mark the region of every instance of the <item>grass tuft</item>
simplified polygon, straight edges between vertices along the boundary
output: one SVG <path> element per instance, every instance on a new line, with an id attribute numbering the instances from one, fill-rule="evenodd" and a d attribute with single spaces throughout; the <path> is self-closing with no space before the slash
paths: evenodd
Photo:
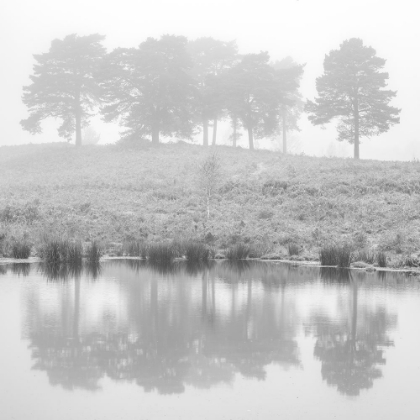
<path id="1" fill-rule="evenodd" d="M 288 252 L 289 256 L 299 255 L 300 251 L 300 247 L 295 243 L 289 243 L 288 246 Z"/>
<path id="2" fill-rule="evenodd" d="M 79 265 L 82 263 L 83 253 L 83 247 L 81 241 L 72 241 L 65 239 L 60 239 L 55 238 L 51 239 L 46 239 L 44 243 L 41 247 L 39 254 L 42 259 L 49 264 L 56 264 L 67 263 L 75 265 Z"/>
<path id="3" fill-rule="evenodd" d="M 337 266 L 341 268 L 345 268 L 350 267 L 353 258 L 351 248 L 350 246 L 345 244 L 346 245 L 330 245 L 322 247 L 319 254 L 320 260 L 322 266 Z"/>
<path id="4" fill-rule="evenodd" d="M 13 243 L 11 253 L 12 257 L 16 259 L 28 259 L 31 253 L 31 246 L 28 242 L 24 241 L 17 241 Z"/>
<path id="5" fill-rule="evenodd" d="M 148 258 L 151 263 L 158 264 L 167 264 L 172 262 L 176 255 L 176 251 L 175 251 L 174 247 L 169 244 L 160 243 L 158 244 L 154 244 L 149 246 L 148 253 Z"/>
<path id="6" fill-rule="evenodd" d="M 186 259 L 190 262 L 199 262 L 208 261 L 211 255 L 210 249 L 205 245 L 201 243 L 193 241 L 190 241 L 185 244 L 185 255 Z"/>
<path id="7" fill-rule="evenodd" d="M 95 241 L 92 241 L 88 248 L 86 253 L 86 257 L 88 262 L 88 264 L 94 265 L 99 263 L 100 259 L 103 254 L 103 249 L 101 245 L 100 245 L 98 241 L 94 240 Z"/>
<path id="8" fill-rule="evenodd" d="M 382 251 L 380 252 L 378 252 L 376 256 L 377 262 L 379 267 L 387 267 L 387 256 L 384 251 L 383 253 Z"/>
<path id="9" fill-rule="evenodd" d="M 369 264 L 373 264 L 375 263 L 377 258 L 374 252 L 371 250 L 365 248 L 354 253 L 354 257 L 353 260 L 356 261 L 361 261 L 365 262 Z"/>
<path id="10" fill-rule="evenodd" d="M 250 252 L 250 247 L 244 244 L 240 243 L 238 243 L 229 248 L 226 253 L 226 258 L 229 260 L 245 260 L 248 256 Z"/>

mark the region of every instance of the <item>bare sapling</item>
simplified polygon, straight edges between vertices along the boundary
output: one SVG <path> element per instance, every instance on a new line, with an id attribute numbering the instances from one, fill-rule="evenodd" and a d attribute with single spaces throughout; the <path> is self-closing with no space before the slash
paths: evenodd
<path id="1" fill-rule="evenodd" d="M 222 177 L 221 164 L 219 156 L 215 153 L 210 153 L 206 158 L 199 167 L 199 185 L 201 190 L 205 196 L 206 206 L 206 210 L 207 222 L 209 221 L 210 215 L 211 203 L 215 193 L 220 184 Z"/>

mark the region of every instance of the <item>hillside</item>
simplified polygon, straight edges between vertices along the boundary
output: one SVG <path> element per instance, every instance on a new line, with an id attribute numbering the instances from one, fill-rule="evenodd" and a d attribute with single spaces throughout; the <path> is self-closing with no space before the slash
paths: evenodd
<path id="1" fill-rule="evenodd" d="M 181 143 L 124 150 L 121 146 L 87 146 L 79 150 L 66 144 L 32 145 L 0 148 L 0 236 L 4 243 L 14 237 L 25 236 L 36 245 L 43 235 L 54 233 L 88 241 L 97 237 L 111 249 L 115 244 L 134 239 L 143 239 L 154 242 L 165 239 L 202 238 L 209 232 L 208 238 L 219 250 L 239 241 L 250 243 L 259 255 L 271 252 L 284 253 L 289 242 L 302 246 L 304 256 L 315 257 L 322 243 L 336 241 L 351 242 L 356 248 L 373 247 L 398 256 L 420 251 L 420 162 L 399 163 L 296 156 L 284 156 L 280 153 L 216 147 L 223 175 L 211 205 L 210 222 L 206 222 L 205 198 L 197 180 L 200 165 L 210 152 L 202 147 Z"/>

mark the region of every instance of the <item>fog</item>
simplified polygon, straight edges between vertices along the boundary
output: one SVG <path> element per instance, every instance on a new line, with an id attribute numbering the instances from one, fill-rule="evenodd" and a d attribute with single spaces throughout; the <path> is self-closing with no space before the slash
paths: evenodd
<path id="1" fill-rule="evenodd" d="M 417 129 L 420 87 L 418 72 L 419 59 L 417 52 L 420 30 L 414 1 L 346 0 L 299 0 L 261 1 L 216 0 L 210 1 L 188 0 L 156 0 L 149 2 L 123 0 L 107 3 L 97 0 L 75 0 L 66 2 L 54 0 L 16 0 L 2 4 L 0 11 L 0 39 L 2 55 L 0 70 L 0 145 L 9 145 L 61 141 L 56 130 L 57 124 L 53 121 L 43 122 L 44 133 L 34 136 L 22 130 L 19 121 L 27 116 L 27 111 L 21 100 L 22 86 L 28 84 L 34 62 L 32 55 L 48 51 L 52 40 L 73 33 L 84 35 L 95 33 L 106 35 L 105 45 L 109 51 L 117 47 L 135 47 L 148 37 L 159 37 L 163 34 L 183 35 L 191 39 L 208 36 L 225 41 L 236 40 L 241 54 L 268 51 L 273 61 L 289 56 L 299 63 L 306 63 L 301 89 L 304 98 L 312 99 L 316 94 L 315 79 L 322 74 L 324 56 L 348 38 L 359 37 L 368 45 L 376 49 L 378 56 L 387 59 L 385 71 L 389 72 L 389 89 L 399 91 L 392 105 L 402 109 L 400 123 L 378 137 L 362 140 L 361 155 L 363 159 L 405 160 L 420 159 L 420 151 Z M 323 155 L 352 156 L 352 146 L 335 141 L 337 133 L 332 125 L 325 130 L 312 126 L 304 113 L 299 125 L 302 130 L 294 135 L 298 151 L 310 155 Z M 118 141 L 118 127 L 103 124 L 99 118 L 93 120 L 94 128 L 101 133 L 101 144 Z M 258 147 L 273 147 L 273 142 L 260 141 Z M 219 138 L 223 144 L 223 129 Z"/>

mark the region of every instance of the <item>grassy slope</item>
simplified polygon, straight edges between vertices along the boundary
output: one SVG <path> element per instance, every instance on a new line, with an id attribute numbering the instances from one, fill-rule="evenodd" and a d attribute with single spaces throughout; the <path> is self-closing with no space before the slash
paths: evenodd
<path id="1" fill-rule="evenodd" d="M 203 197 L 197 183 L 198 166 L 209 152 L 202 147 L 183 144 L 129 150 L 114 146 L 75 148 L 65 144 L 0 147 L 0 232 L 8 237 L 26 234 L 35 244 L 44 232 L 58 232 L 88 240 L 96 237 L 107 243 L 147 237 L 152 240 L 202 236 L 204 232 L 205 208 Z M 420 163 L 399 163 L 291 156 L 283 156 L 278 153 L 217 147 L 223 170 L 223 180 L 212 205 L 211 224 L 206 228 L 216 237 L 216 245 L 223 248 L 241 238 L 259 247 L 263 252 L 284 250 L 289 240 L 304 246 L 306 254 L 317 255 L 317 249 L 324 241 L 347 240 L 359 247 L 367 245 L 398 253 L 411 253 L 420 249 Z"/>

